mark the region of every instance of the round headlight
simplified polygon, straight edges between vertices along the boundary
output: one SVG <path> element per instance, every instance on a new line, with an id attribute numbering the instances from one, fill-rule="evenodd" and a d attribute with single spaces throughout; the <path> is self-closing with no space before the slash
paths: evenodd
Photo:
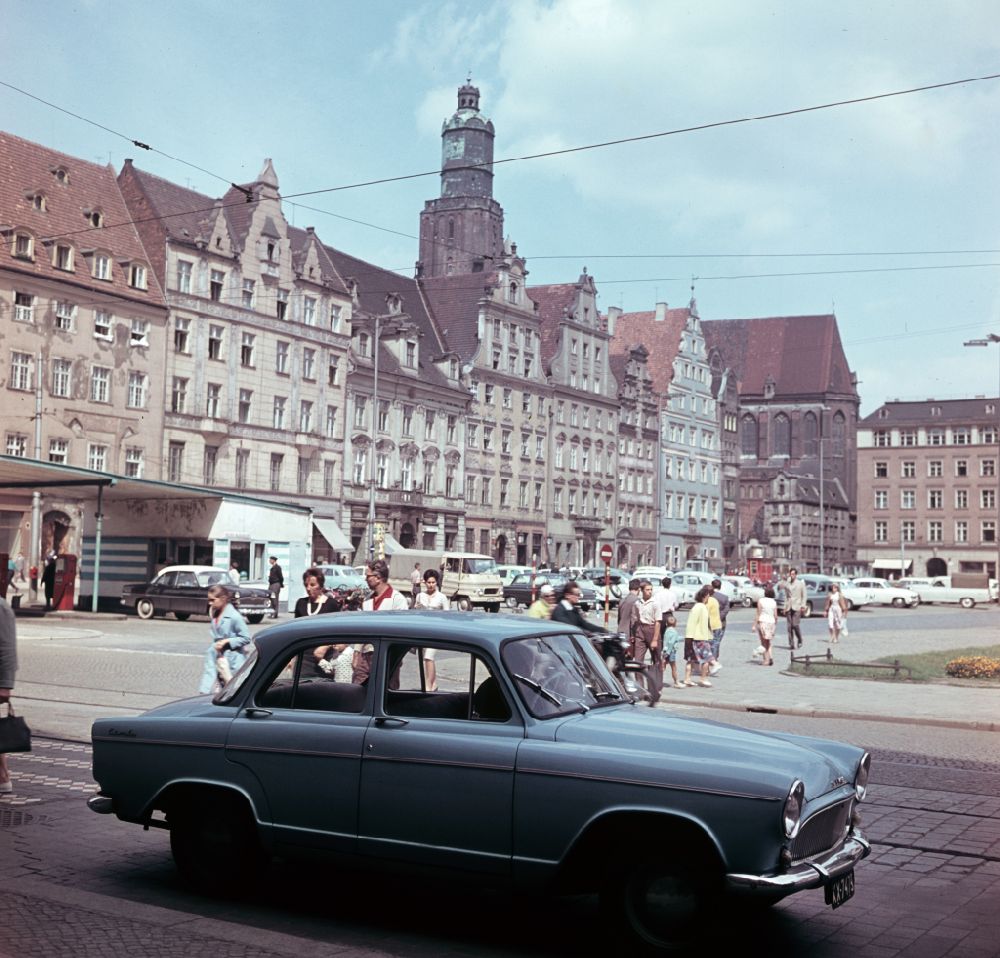
<path id="1" fill-rule="evenodd" d="M 794 838 L 798 833 L 804 802 L 804 784 L 797 779 L 791 787 L 784 805 L 782 820 L 784 831 L 788 838 Z"/>
<path id="2" fill-rule="evenodd" d="M 870 771 L 871 761 L 871 757 L 869 753 L 865 752 L 859 763 L 854 782 L 854 787 L 857 800 L 860 801 L 864 799 L 867 789 Z"/>

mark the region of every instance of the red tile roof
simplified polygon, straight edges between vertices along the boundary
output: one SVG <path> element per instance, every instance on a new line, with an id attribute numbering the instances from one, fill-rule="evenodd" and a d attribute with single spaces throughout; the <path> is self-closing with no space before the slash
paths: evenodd
<path id="1" fill-rule="evenodd" d="M 11 270 L 81 286 L 102 293 L 162 306 L 164 301 L 155 275 L 148 275 L 148 291 L 137 290 L 129 286 L 127 272 L 120 264 L 122 260 L 150 263 L 150 258 L 140 239 L 120 190 L 112 167 L 97 165 L 0 131 L 0 226 L 7 228 L 27 228 L 36 238 L 33 262 L 12 256 L 12 243 L 3 242 L 0 264 Z M 91 261 L 82 255 L 82 251 L 96 248 L 108 251 L 113 258 L 112 281 L 97 280 L 92 276 Z M 52 261 L 52 245 L 43 244 L 43 240 L 55 240 L 74 246 L 74 272 L 56 269 Z M 84 211 L 101 211 L 104 226 L 93 228 Z M 45 196 L 45 211 L 36 210 L 31 199 L 36 190 Z M 68 174 L 65 183 L 59 182 L 53 172 L 60 168 Z"/>
<path id="2" fill-rule="evenodd" d="M 776 398 L 828 393 L 854 395 L 856 391 L 840 339 L 835 315 L 820 315 L 703 321 L 702 325 L 707 345 L 719 349 L 727 366 L 735 370 L 741 396 L 763 396 L 765 384 L 769 378 L 774 382 Z"/>
<path id="3" fill-rule="evenodd" d="M 470 361 L 478 348 L 478 319 L 481 301 L 488 296 L 497 283 L 497 272 L 484 273 L 469 273 L 421 278 L 416 281 L 426 299 L 438 328 L 451 350 L 457 352 L 463 360 Z"/>
<path id="4" fill-rule="evenodd" d="M 611 354 L 624 356 L 632 345 L 638 343 L 643 344 L 649 353 L 648 367 L 654 390 L 664 397 L 668 396 L 673 374 L 673 364 L 680 346 L 682 334 L 689 317 L 689 308 L 666 309 L 663 320 L 656 320 L 656 311 L 644 311 L 621 314 L 615 322 L 615 329 L 610 344 Z"/>

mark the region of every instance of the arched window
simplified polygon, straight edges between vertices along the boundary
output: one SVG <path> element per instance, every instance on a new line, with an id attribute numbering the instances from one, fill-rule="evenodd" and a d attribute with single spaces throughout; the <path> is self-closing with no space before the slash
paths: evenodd
<path id="1" fill-rule="evenodd" d="M 818 424 L 816 414 L 809 412 L 805 414 L 803 426 L 804 440 L 804 445 L 803 452 L 806 457 L 813 457 L 817 455 Z"/>
<path id="2" fill-rule="evenodd" d="M 845 452 L 846 422 L 846 418 L 842 413 L 838 411 L 833 418 L 832 434 L 833 442 L 833 453 L 837 456 L 843 456 Z"/>
<path id="3" fill-rule="evenodd" d="M 741 455 L 748 456 L 756 457 L 758 446 L 758 425 L 756 419 L 751 415 L 747 414 L 742 418 L 741 425 Z"/>
<path id="4" fill-rule="evenodd" d="M 455 229 L 454 219 L 450 218 L 448 222 L 448 235 L 449 239 L 454 239 Z"/>
<path id="5" fill-rule="evenodd" d="M 772 442 L 773 455 L 786 457 L 790 455 L 791 435 L 791 424 L 787 415 L 780 413 L 775 418 L 773 424 L 773 444 Z"/>

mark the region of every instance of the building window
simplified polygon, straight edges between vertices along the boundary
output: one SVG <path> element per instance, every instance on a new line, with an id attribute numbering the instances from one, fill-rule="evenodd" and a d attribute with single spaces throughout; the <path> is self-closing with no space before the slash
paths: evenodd
<path id="1" fill-rule="evenodd" d="M 488 405 L 493 405 L 495 398 L 495 388 L 493 384 L 487 383 L 485 386 L 485 395 L 484 402 Z"/>
<path id="2" fill-rule="evenodd" d="M 943 541 L 943 522 L 939 520 L 932 520 L 928 522 L 928 542 L 933 543 L 939 543 Z"/>
<path id="3" fill-rule="evenodd" d="M 928 476 L 932 478 L 940 478 L 943 474 L 943 464 L 941 460 L 928 460 Z"/>
<path id="4" fill-rule="evenodd" d="M 465 500 L 467 503 L 471 503 L 475 502 L 476 496 L 476 477 L 471 475 L 466 476 L 465 485 Z"/>
<path id="5" fill-rule="evenodd" d="M 564 462 L 564 444 L 561 442 L 557 442 L 555 449 L 554 464 L 556 468 L 563 468 Z"/>
<path id="6" fill-rule="evenodd" d="M 279 374 L 288 375 L 289 351 L 289 343 L 281 341 L 276 341 L 276 350 L 275 371 Z"/>
<path id="7" fill-rule="evenodd" d="M 493 447 L 493 427 L 485 425 L 483 427 L 483 440 L 482 447 L 484 451 L 492 451 Z"/>
<path id="8" fill-rule="evenodd" d="M 996 462 L 992 459 L 984 459 L 980 461 L 980 466 L 979 473 L 981 477 L 993 477 L 996 473 Z"/>
<path id="9" fill-rule="evenodd" d="M 33 323 L 34 319 L 34 295 L 15 291 L 14 320 L 26 323 Z"/>
<path id="10" fill-rule="evenodd" d="M 238 449 L 236 452 L 235 477 L 235 486 L 239 489 L 246 489 L 248 485 L 250 450 Z"/>
<path id="11" fill-rule="evenodd" d="M 446 423 L 446 442 L 451 445 L 455 445 L 457 442 L 457 427 L 458 417 L 454 415 L 448 415 Z"/>
<path id="12" fill-rule="evenodd" d="M 996 490 L 991 488 L 989 489 L 980 489 L 980 508 L 983 509 L 991 510 L 996 508 Z"/>
<path id="13" fill-rule="evenodd" d="M 238 419 L 240 423 L 249 423 L 251 416 L 251 407 L 253 392 L 248 389 L 240 389 L 239 393 L 238 412 Z"/>
<path id="14" fill-rule="evenodd" d="M 874 445 L 877 447 L 889 447 L 891 444 L 891 433 L 887 430 L 875 430 L 873 435 L 874 441 Z"/>
<path id="15" fill-rule="evenodd" d="M 342 307 L 336 304 L 331 304 L 329 314 L 329 327 L 331 331 L 339 332 L 341 327 Z"/>
<path id="16" fill-rule="evenodd" d="M 51 463 L 64 464 L 68 463 L 68 452 L 69 444 L 66 439 L 50 439 L 48 458 Z"/>
<path id="17" fill-rule="evenodd" d="M 995 520 L 983 520 L 981 523 L 981 541 L 984 543 L 991 543 L 996 542 L 996 524 Z"/>
<path id="18" fill-rule="evenodd" d="M 244 331 L 241 335 L 241 346 L 240 357 L 241 365 L 245 367 L 254 367 L 255 335 Z"/>
<path id="19" fill-rule="evenodd" d="M 878 510 L 883 510 L 888 508 L 888 490 L 875 490 L 874 495 L 874 508 Z"/>
<path id="20" fill-rule="evenodd" d="M 455 491 L 457 479 L 457 465 L 453 463 L 447 463 L 445 471 L 445 496 L 452 499 L 455 495 Z"/>
<path id="21" fill-rule="evenodd" d="M 366 415 L 367 397 L 363 396 L 356 396 L 354 408 L 354 428 L 364 428 L 366 421 Z"/>
<path id="22" fill-rule="evenodd" d="M 376 453 L 376 486 L 379 488 L 387 488 L 389 481 L 389 462 L 387 453 Z"/>
<path id="23" fill-rule="evenodd" d="M 888 522 L 885 520 L 876 520 L 874 523 L 874 541 L 880 543 L 884 543 L 888 541 Z"/>
<path id="24" fill-rule="evenodd" d="M 329 404 L 326 408 L 325 431 L 326 438 L 336 438 L 337 432 L 337 407 Z"/>
<path id="25" fill-rule="evenodd" d="M 180 293 L 189 294 L 192 292 L 192 278 L 193 264 L 189 261 L 179 259 L 177 262 L 177 288 Z"/>
<path id="26" fill-rule="evenodd" d="M 136 318 L 131 319 L 130 334 L 130 346 L 139 347 L 145 347 L 149 345 L 148 332 L 149 334 L 149 321 L 144 319 Z"/>
<path id="27" fill-rule="evenodd" d="M 353 474 L 352 476 L 354 485 L 360 485 L 364 484 L 367 471 L 366 464 L 367 456 L 365 448 L 358 447 L 354 449 L 353 460 Z"/>
<path id="28" fill-rule="evenodd" d="M 938 510 L 943 508 L 943 490 L 939 489 L 930 489 L 928 492 L 928 509 Z"/>
<path id="29" fill-rule="evenodd" d="M 316 299 L 312 297 L 306 296 L 303 299 L 303 323 L 307 326 L 316 326 Z"/>
<path id="30" fill-rule="evenodd" d="M 288 290 L 278 289 L 276 295 L 276 316 L 278 320 L 283 321 L 287 318 L 287 310 L 289 298 Z"/>
<path id="31" fill-rule="evenodd" d="M 911 543 L 915 541 L 915 531 L 916 525 L 914 520 L 904 520 L 901 524 L 901 541 L 908 543 Z"/>
<path id="32" fill-rule="evenodd" d="M 955 489 L 955 505 L 956 509 L 968 509 L 968 490 L 964 489 Z"/>
<path id="33" fill-rule="evenodd" d="M 941 446 L 945 444 L 946 434 L 943 428 L 927 429 L 927 439 L 928 445 L 935 446 Z"/>
<path id="34" fill-rule="evenodd" d="M 311 381 L 315 381 L 316 375 L 315 368 L 316 364 L 315 360 L 316 350 L 308 347 L 303 347 L 302 370 L 302 374 L 304 379 Z"/>
<path id="35" fill-rule="evenodd" d="M 132 264 L 129 271 L 129 285 L 134 288 L 143 290 L 147 289 L 147 272 L 146 267 L 140 264 Z"/>
<path id="36" fill-rule="evenodd" d="M 75 328 L 76 306 L 73 304 L 65 302 L 55 304 L 55 329 L 61 331 L 71 331 Z"/>
<path id="37" fill-rule="evenodd" d="M 901 508 L 906 509 L 914 509 L 916 506 L 916 494 L 914 489 L 903 489 L 901 492 Z"/>
<path id="38" fill-rule="evenodd" d="M 909 460 L 901 462 L 901 476 L 904 478 L 915 478 L 916 472 L 916 466 L 915 461 Z"/>
<path id="39" fill-rule="evenodd" d="M 212 269 L 210 273 L 209 295 L 211 300 L 216 301 L 221 301 L 225 280 L 225 273 L 220 270 Z"/>
<path id="40" fill-rule="evenodd" d="M 918 435 L 916 429 L 901 429 L 899 434 L 900 440 L 900 446 L 907 447 L 915 447 L 918 443 Z"/>
<path id="41" fill-rule="evenodd" d="M 578 407 L 576 404 L 572 404 L 570 411 L 570 425 L 573 427 L 577 427 L 579 423 L 579 414 Z"/>
<path id="42" fill-rule="evenodd" d="M 253 309 L 255 298 L 255 280 L 245 278 L 242 280 L 241 293 L 241 305 L 247 309 Z"/>
<path id="43" fill-rule="evenodd" d="M 501 478 L 500 483 L 500 505 L 502 509 L 510 506 L 509 493 L 510 480 L 507 478 Z"/>
<path id="44" fill-rule="evenodd" d="M 57 244 L 54 249 L 53 258 L 53 264 L 55 268 L 65 271 L 74 271 L 73 258 L 73 251 L 72 247 L 62 244 Z"/>
<path id="45" fill-rule="evenodd" d="M 112 266 L 110 256 L 99 253 L 94 256 L 93 274 L 94 278 L 105 281 L 111 281 L 112 277 Z"/>
<path id="46" fill-rule="evenodd" d="M 95 471 L 107 471 L 107 457 L 108 447 L 105 445 L 92 443 L 88 445 L 88 468 Z"/>
<path id="47" fill-rule="evenodd" d="M 14 239 L 13 256 L 20 259 L 33 260 L 34 256 L 33 245 L 33 239 L 30 234 L 22 233 L 16 233 Z"/>
<path id="48" fill-rule="evenodd" d="M 53 359 L 52 364 L 51 393 L 54 396 L 65 398 L 69 397 L 71 393 L 71 372 L 72 366 L 71 361 L 63 359 Z"/>
<path id="49" fill-rule="evenodd" d="M 962 459 L 955 461 L 955 473 L 956 477 L 966 477 L 969 475 L 968 464 L 967 460 Z"/>
<path id="50" fill-rule="evenodd" d="M 305 400 L 300 400 L 299 432 L 306 433 L 312 432 L 313 428 L 313 402 Z"/>
<path id="51" fill-rule="evenodd" d="M 132 478 L 142 478 L 144 473 L 144 453 L 142 447 L 126 447 L 125 454 L 125 476 Z"/>
<path id="52" fill-rule="evenodd" d="M 492 505 L 492 493 L 491 488 L 492 482 L 490 477 L 486 477 L 482 477 L 480 503 L 482 505 Z"/>
<path id="53" fill-rule="evenodd" d="M 300 456 L 297 463 L 297 493 L 300 495 L 308 495 L 310 490 L 311 459 Z"/>
<path id="54" fill-rule="evenodd" d="M 503 455 L 511 455 L 511 430 L 503 429 L 501 432 L 501 451 Z"/>
<path id="55" fill-rule="evenodd" d="M 10 388 L 23 391 L 29 391 L 33 389 L 34 359 L 31 354 L 15 351 L 11 352 L 11 369 L 9 382 Z"/>
<path id="56" fill-rule="evenodd" d="M 207 387 L 206 408 L 206 417 L 216 419 L 220 417 L 221 384 L 213 383 L 208 383 Z"/>
<path id="57" fill-rule="evenodd" d="M 339 371 L 339 358 L 332 355 L 329 357 L 328 370 L 328 385 L 334 387 L 338 385 Z"/>
<path id="58" fill-rule="evenodd" d="M 409 405 L 402 405 L 402 435 L 410 438 L 413 434 L 413 407 Z"/>
<path id="59" fill-rule="evenodd" d="M 273 408 L 272 425 L 275 430 L 282 430 L 285 428 L 285 415 L 287 402 L 285 397 L 275 396 L 273 402 Z"/>
<path id="60" fill-rule="evenodd" d="M 327 497 L 333 497 L 335 493 L 336 461 L 330 460 L 324 460 L 323 465 L 323 495 Z"/>
<path id="61" fill-rule="evenodd" d="M 9 433 L 6 437 L 6 445 L 5 447 L 6 455 L 10 456 L 23 458 L 27 456 L 27 436 L 23 434 L 15 434 Z"/>
<path id="62" fill-rule="evenodd" d="M 780 413 L 775 418 L 773 428 L 773 455 L 785 457 L 790 456 L 791 436 L 791 424 L 787 415 Z"/>
<path id="63" fill-rule="evenodd" d="M 179 317 L 175 319 L 174 340 L 174 349 L 175 353 L 190 354 L 190 332 L 191 320 L 188 318 Z"/>
<path id="64" fill-rule="evenodd" d="M 417 363 L 416 354 L 416 344 L 412 342 L 406 342 L 404 356 L 404 365 L 409 368 L 416 368 Z"/>
<path id="65" fill-rule="evenodd" d="M 214 360 L 220 360 L 222 357 L 222 347 L 223 343 L 224 327 L 216 325 L 209 325 L 208 348 L 208 358 Z"/>
<path id="66" fill-rule="evenodd" d="M 186 413 L 186 406 L 187 390 L 189 382 L 188 378 L 178 377 L 173 377 L 172 381 L 171 400 L 171 411 L 175 413 Z"/>
<path id="67" fill-rule="evenodd" d="M 956 427 L 952 429 L 952 443 L 955 445 L 967 445 L 971 444 L 971 430 L 967 427 Z"/>
<path id="68" fill-rule="evenodd" d="M 967 543 L 969 540 L 969 525 L 967 520 L 959 520 L 955 522 L 955 543 Z"/>
<path id="69" fill-rule="evenodd" d="M 387 431 L 389 426 L 388 422 L 390 405 L 388 401 L 384 400 L 380 400 L 378 405 L 377 428 L 380 431 Z"/>
<path id="70" fill-rule="evenodd" d="M 138 371 L 130 371 L 128 380 L 127 405 L 130 408 L 146 408 L 147 402 L 148 378 L 146 374 Z"/>
<path id="71" fill-rule="evenodd" d="M 110 402 L 110 389 L 111 371 L 108 367 L 92 366 L 90 389 L 90 399 L 94 402 L 106 403 Z"/>
<path id="72" fill-rule="evenodd" d="M 218 447 L 214 445 L 205 445 L 203 453 L 203 485 L 208 486 L 214 486 L 216 479 L 216 471 L 218 452 Z"/>
<path id="73" fill-rule="evenodd" d="M 281 489 L 281 475 L 284 455 L 277 453 L 270 453 L 269 478 L 269 487 L 271 492 L 279 492 Z"/>
<path id="74" fill-rule="evenodd" d="M 369 357 L 369 347 L 370 339 L 367 333 L 361 332 L 363 333 L 359 333 L 358 342 L 358 346 L 359 356 L 365 358 Z"/>
<path id="75" fill-rule="evenodd" d="M 758 428 L 756 419 L 752 416 L 746 414 L 741 421 L 741 454 L 744 456 L 756 457 L 758 445 Z"/>

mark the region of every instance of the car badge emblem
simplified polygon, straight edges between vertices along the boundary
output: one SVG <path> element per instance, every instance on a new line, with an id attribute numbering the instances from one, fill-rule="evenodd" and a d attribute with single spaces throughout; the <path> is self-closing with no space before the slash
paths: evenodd
<path id="1" fill-rule="evenodd" d="M 834 779 L 832 783 L 832 787 L 839 787 L 847 784 L 846 778 L 842 776 L 839 776 Z"/>

